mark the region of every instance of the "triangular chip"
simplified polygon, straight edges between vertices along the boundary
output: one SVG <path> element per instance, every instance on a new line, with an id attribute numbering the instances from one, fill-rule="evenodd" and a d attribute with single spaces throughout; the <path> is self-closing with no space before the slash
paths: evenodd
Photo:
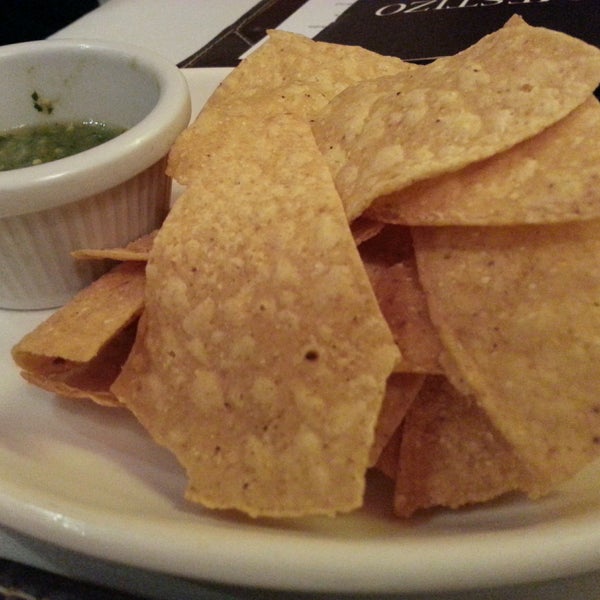
<path id="1" fill-rule="evenodd" d="M 108 259 L 118 261 L 147 261 L 157 231 L 154 231 L 133 241 L 121 248 L 80 249 L 70 253 L 74 258 L 82 260 L 101 260 Z"/>
<path id="2" fill-rule="evenodd" d="M 126 262 L 118 265 L 90 285 L 79 292 L 74 298 L 23 338 L 12 350 L 13 358 L 22 369 L 29 370 L 42 362 L 53 361 L 83 363 L 91 361 L 109 341 L 129 324 L 139 317 L 144 305 L 145 266 L 143 262 Z"/>
<path id="3" fill-rule="evenodd" d="M 598 182 L 600 178 L 600 145 L 597 140 L 600 129 L 600 104 L 594 96 L 554 125 L 532 138 L 504 152 L 455 172 L 420 182 L 391 195 L 379 198 L 374 206 L 366 212 L 382 221 L 412 225 L 493 225 L 564 222 L 600 217 L 600 196 Z"/>
<path id="4" fill-rule="evenodd" d="M 543 493 L 575 473 L 600 453 L 600 399 L 598 393 L 600 376 L 600 220 L 539 226 L 414 228 L 413 234 L 420 279 L 426 294 L 432 321 L 437 329 L 451 364 L 475 396 L 493 424 L 512 445 L 535 479 L 529 491 L 534 496 Z"/>
<path id="5" fill-rule="evenodd" d="M 396 372 L 413 373 L 442 373 L 439 358 L 442 349 L 437 331 L 432 326 L 424 293 L 418 280 L 418 274 L 413 254 L 411 233 L 408 228 L 393 226 L 386 226 L 378 234 L 362 244 L 359 249 L 382 313 L 388 324 L 401 353 L 402 359 L 396 366 Z"/>
<path id="6" fill-rule="evenodd" d="M 425 379 L 425 375 L 406 373 L 394 373 L 388 379 L 385 396 L 377 422 L 375 433 L 375 439 L 370 454 L 369 465 L 373 467 L 379 460 L 382 452 L 402 422 L 409 408 L 419 392 Z"/>
<path id="7" fill-rule="evenodd" d="M 459 394 L 444 377 L 428 377 L 417 398 L 412 404 L 403 422 L 398 457 L 394 509 L 399 516 L 408 517 L 418 510 L 435 507 L 457 508 L 465 505 L 487 501 L 509 492 L 528 486 L 528 476 L 515 452 L 502 436 L 494 429 L 485 413 L 477 404 L 473 398 Z"/>
<path id="8" fill-rule="evenodd" d="M 402 438 L 402 426 L 400 425 L 395 430 L 379 454 L 377 461 L 373 466 L 375 470 L 383 474 L 391 480 L 395 481 L 397 476 L 401 442 Z"/>
<path id="9" fill-rule="evenodd" d="M 80 292 L 70 301 L 20 340 L 12 349 L 13 359 L 22 370 L 23 377 L 30 382 L 54 393 L 73 398 L 90 398 L 101 404 L 108 405 L 120 404 L 109 390 L 127 356 L 133 341 L 135 325 L 144 305 L 145 267 L 144 262 L 129 262 L 118 265 Z"/>
<path id="10" fill-rule="evenodd" d="M 63 362 L 59 360 L 41 362 L 33 369 L 29 371 L 21 371 L 22 377 L 30 383 L 47 391 L 65 398 L 78 399 L 89 399 L 102 406 L 123 406 L 111 391 L 111 387 L 119 374 L 131 350 L 135 337 L 137 326 L 137 320 L 114 335 L 93 359 L 85 363 Z"/>
<path id="11" fill-rule="evenodd" d="M 187 498 L 209 507 L 237 509 L 254 516 L 286 516 L 345 512 L 361 506 L 369 455 L 388 377 L 399 355 L 377 305 L 328 170 L 305 122 L 286 115 L 265 121 L 241 121 L 223 149 L 206 161 L 201 175 L 179 199 L 156 238 L 147 269 L 146 308 L 134 350 L 112 390 L 159 442 L 169 448 L 185 467 L 189 480 Z"/>
<path id="12" fill-rule="evenodd" d="M 276 114 L 289 113 L 308 119 L 321 109 L 337 94 L 350 85 L 363 80 L 413 69 L 416 67 L 398 58 L 383 56 L 362 48 L 314 41 L 302 35 L 275 30 L 269 32 L 269 39 L 241 63 L 221 84 L 205 105 L 194 123 L 179 136 L 172 148 L 169 156 L 168 173 L 183 184 L 189 184 L 201 170 L 204 155 L 223 150 L 224 140 L 228 139 L 230 130 L 235 130 L 239 120 L 267 118 Z"/>
<path id="13" fill-rule="evenodd" d="M 400 190 L 414 183 L 460 169 L 501 152 L 535 135 L 564 117 L 591 96 L 600 79 L 600 50 L 566 34 L 538 27 L 531 27 L 516 17 L 505 27 L 483 38 L 473 46 L 453 56 L 439 59 L 416 70 L 351 87 L 334 98 L 316 119 L 313 126 L 319 146 L 329 161 L 336 185 L 344 203 L 349 220 L 356 218 L 377 198 Z M 362 100 L 357 111 L 354 106 L 360 96 L 371 100 Z"/>

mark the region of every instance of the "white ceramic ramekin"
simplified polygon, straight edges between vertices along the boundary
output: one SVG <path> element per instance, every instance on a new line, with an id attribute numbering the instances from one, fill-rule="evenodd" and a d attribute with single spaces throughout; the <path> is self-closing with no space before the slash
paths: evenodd
<path id="1" fill-rule="evenodd" d="M 186 80 L 174 64 L 134 46 L 93 41 L 47 40 L 0 47 L 0 131 L 52 121 L 93 120 L 128 128 L 125 132 L 108 142 L 70 157 L 26 168 L 0 172 L 0 308 L 19 309 L 51 308 L 62 304 L 99 274 L 100 265 L 71 259 L 70 252 L 77 249 L 121 246 L 160 225 L 168 209 L 171 184 L 165 173 L 166 154 L 177 135 L 187 126 L 190 116 L 190 99 Z M 52 111 L 39 111 L 40 101 Z"/>

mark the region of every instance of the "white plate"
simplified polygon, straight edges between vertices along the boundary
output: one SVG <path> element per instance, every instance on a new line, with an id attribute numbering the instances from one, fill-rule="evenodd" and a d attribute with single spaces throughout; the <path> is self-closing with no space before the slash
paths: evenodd
<path id="1" fill-rule="evenodd" d="M 516 497 L 482 507 L 453 512 L 440 511 L 409 523 L 393 519 L 386 502 L 389 491 L 381 480 L 374 483 L 363 511 L 337 519 L 317 518 L 257 522 L 236 515 L 206 511 L 182 501 L 185 478 L 171 454 L 154 445 L 128 412 L 58 399 L 22 382 L 9 356 L 11 346 L 49 313 L 0 311 L 0 522 L 6 526 L 76 552 L 158 572 L 202 580 L 292 590 L 363 592 L 455 590 L 553 578 L 600 568 L 600 462 L 595 463 L 556 494 L 536 504 Z M 223 75 L 223 69 L 188 72 L 197 107 Z"/>

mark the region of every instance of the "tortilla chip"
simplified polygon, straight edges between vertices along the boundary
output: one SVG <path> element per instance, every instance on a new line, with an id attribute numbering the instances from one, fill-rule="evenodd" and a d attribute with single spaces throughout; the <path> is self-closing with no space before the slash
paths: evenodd
<path id="1" fill-rule="evenodd" d="M 131 328 L 135 329 L 135 324 L 144 306 L 145 263 L 132 262 L 120 264 L 78 293 L 70 302 L 54 313 L 15 345 L 12 351 L 13 359 L 20 368 L 25 379 L 47 390 L 67 397 L 90 398 L 102 404 L 119 404 L 109 389 L 126 357 L 132 342 Z"/>
<path id="2" fill-rule="evenodd" d="M 145 263 L 127 262 L 118 265 L 87 287 L 82 290 L 68 303 L 54 313 L 20 341 L 12 350 L 13 357 L 19 366 L 27 370 L 45 360 L 53 361 L 57 359 L 80 363 L 88 362 L 97 356 L 106 343 L 140 315 L 144 305 Z"/>
<path id="3" fill-rule="evenodd" d="M 237 509 L 253 516 L 331 515 L 361 506 L 367 465 L 387 379 L 399 354 L 378 307 L 327 168 L 311 134 L 309 124 L 288 115 L 267 120 L 240 121 L 221 153 L 213 154 L 192 186 L 178 200 L 157 236 L 147 268 L 146 309 L 132 354 L 112 389 L 158 442 L 169 448 L 185 467 L 189 480 L 186 498 L 212 508 Z"/>
<path id="4" fill-rule="evenodd" d="M 439 359 L 442 349 L 438 334 L 431 322 L 424 293 L 419 283 L 416 266 L 413 260 L 407 260 L 389 267 L 366 263 L 365 265 L 381 310 L 391 330 L 402 356 L 401 360 L 396 366 L 395 371 L 409 373 L 442 373 Z"/>
<path id="5" fill-rule="evenodd" d="M 393 226 L 388 226 L 376 236 L 361 245 L 360 253 L 382 313 L 388 324 L 402 357 L 395 369 L 396 372 L 415 373 L 442 373 L 439 359 L 442 349 L 438 334 L 431 322 L 425 296 L 418 280 L 418 274 L 413 254 L 412 239 L 408 228 Z"/>
<path id="6" fill-rule="evenodd" d="M 528 476 L 515 452 L 502 436 L 494 429 L 485 413 L 477 404 L 473 398 L 460 395 L 445 378 L 432 376 L 428 377 L 417 398 L 411 405 L 403 422 L 399 453 L 394 505 L 397 516 L 408 517 L 418 510 L 434 507 L 445 507 L 456 508 L 469 504 L 487 501 L 502 495 L 528 486 Z"/>
<path id="7" fill-rule="evenodd" d="M 369 466 L 375 465 L 379 460 L 382 452 L 402 422 L 410 406 L 419 392 L 425 379 L 424 375 L 407 373 L 407 374 L 394 373 L 387 380 L 386 392 L 378 419 L 375 431 L 375 439 L 370 453 Z"/>
<path id="8" fill-rule="evenodd" d="M 600 220 L 540 226 L 414 228 L 413 234 L 420 279 L 426 294 L 431 317 L 451 362 L 461 375 L 494 426 L 510 442 L 535 479 L 527 492 L 536 497 L 571 476 L 600 453 L 600 399 L 597 392 L 600 372 Z"/>
<path id="9" fill-rule="evenodd" d="M 122 405 L 110 390 L 130 352 L 134 341 L 137 325 L 137 320 L 118 333 L 102 349 L 97 356 L 87 363 L 64 362 L 59 360 L 40 363 L 34 371 L 22 371 L 21 375 L 28 382 L 54 394 L 73 399 L 89 399 L 100 405 L 113 407 Z"/>
<path id="10" fill-rule="evenodd" d="M 367 212 L 374 218 L 388 222 L 416 225 L 492 225 L 564 222 L 600 217 L 600 146 L 596 135 L 591 132 L 600 132 L 600 104 L 596 98 L 592 97 L 557 123 L 531 139 L 525 141 L 505 152 L 469 166 L 459 171 L 417 183 L 399 192 L 379 198 Z"/>
<path id="11" fill-rule="evenodd" d="M 349 164 L 351 148 L 360 143 L 362 131 L 369 120 L 372 108 L 380 98 L 384 97 L 397 85 L 397 78 L 393 76 L 384 76 L 359 82 L 346 88 L 330 101 L 312 120 L 313 133 L 318 144 L 327 161 L 337 186 L 338 179 Z M 349 221 L 353 221 L 361 215 L 365 207 L 351 206 L 344 196 L 342 196 Z M 342 187 L 341 193 L 347 193 Z M 390 131 L 390 137 L 394 134 Z M 356 168 L 362 168 L 361 164 Z"/>
<path id="12" fill-rule="evenodd" d="M 278 114 L 289 113 L 309 119 L 326 105 L 328 101 L 348 86 L 363 80 L 415 68 L 398 58 L 382 56 L 361 48 L 314 41 L 301 35 L 280 31 L 270 31 L 268 40 L 240 64 L 221 84 L 209 100 L 194 123 L 178 137 L 170 152 L 167 172 L 182 184 L 189 184 L 201 170 L 205 155 L 226 150 L 228 137 L 235 134 L 238 121 L 244 119 L 265 119 Z"/>
<path id="13" fill-rule="evenodd" d="M 82 260 L 86 259 L 97 260 L 108 259 L 118 261 L 147 261 L 157 231 L 154 231 L 131 242 L 122 248 L 90 249 L 83 249 L 77 250 L 71 253 L 74 258 Z"/>
<path id="14" fill-rule="evenodd" d="M 313 127 L 318 144 L 327 159 L 350 221 L 362 213 L 376 198 L 398 191 L 420 181 L 458 170 L 506 150 L 538 133 L 563 118 L 590 97 L 600 80 L 600 50 L 573 37 L 512 19 L 510 25 L 485 37 L 466 50 L 417 69 L 377 81 L 360 84 L 339 94 L 315 119 Z M 356 113 L 352 104 L 363 98 Z M 346 125 L 350 113 L 356 114 L 355 119 Z"/>
<path id="15" fill-rule="evenodd" d="M 373 465 L 374 469 L 378 471 L 393 481 L 395 481 L 397 475 L 400 452 L 400 447 L 402 439 L 402 427 L 400 424 L 396 429 L 378 456 L 377 462 Z"/>

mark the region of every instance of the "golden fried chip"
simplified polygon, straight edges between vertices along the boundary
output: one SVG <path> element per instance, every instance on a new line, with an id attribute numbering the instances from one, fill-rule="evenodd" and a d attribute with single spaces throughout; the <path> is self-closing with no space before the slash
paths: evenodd
<path id="1" fill-rule="evenodd" d="M 528 474 L 524 471 L 517 455 L 503 437 L 494 429 L 484 411 L 480 408 L 472 397 L 461 396 L 443 376 L 429 376 L 417 398 L 411 405 L 403 423 L 398 457 L 394 509 L 398 516 L 409 517 L 417 510 L 435 507 L 457 508 L 464 505 L 487 501 L 509 492 L 528 486 Z"/>
<path id="2" fill-rule="evenodd" d="M 545 28 L 531 27 L 521 20 L 513 19 L 509 25 L 485 37 L 469 48 L 453 56 L 437 60 L 426 66 L 377 81 L 359 84 L 344 91 L 334 98 L 314 121 L 313 128 L 319 146 L 327 158 L 349 219 L 357 217 L 378 197 L 393 193 L 419 181 L 455 171 L 499 153 L 535 135 L 564 117 L 590 97 L 600 80 L 600 50 L 577 39 Z M 363 97 L 353 121 L 346 125 L 358 97 Z"/>
<path id="3" fill-rule="evenodd" d="M 210 98 L 194 123 L 179 136 L 172 148 L 169 156 L 168 173 L 183 184 L 189 184 L 201 169 L 205 156 L 223 150 L 230 133 L 241 119 L 266 119 L 276 114 L 291 113 L 308 119 L 322 108 L 337 94 L 348 86 L 359 81 L 411 69 L 415 67 L 395 57 L 385 57 L 362 48 L 314 41 L 301 35 L 280 31 L 270 31 L 268 40 L 240 64 L 221 84 Z"/>
<path id="4" fill-rule="evenodd" d="M 414 261 L 411 236 L 408 227 L 388 226 L 377 235 L 360 246 L 360 253 L 382 313 L 388 324 L 401 353 L 401 361 L 396 365 L 395 372 L 416 373 L 442 373 L 439 358 L 442 348 L 437 332 L 431 322 L 424 293 L 418 280 L 418 272 Z"/>
<path id="5" fill-rule="evenodd" d="M 134 341 L 137 324 L 137 320 L 118 333 L 100 350 L 98 355 L 86 363 L 65 362 L 58 360 L 40 363 L 34 371 L 22 371 L 21 375 L 27 381 L 45 390 L 65 398 L 80 399 L 89 399 L 103 406 L 122 406 L 110 389 L 118 375 L 128 356 Z"/>
<path id="6" fill-rule="evenodd" d="M 600 377 L 600 220 L 538 226 L 414 228 L 413 235 L 420 279 L 425 291 L 432 321 L 437 329 L 450 362 L 464 380 L 494 425 L 512 445 L 534 477 L 529 493 L 534 497 L 572 475 L 600 453 L 600 399 L 597 391 Z"/>
<path id="7" fill-rule="evenodd" d="M 118 261 L 147 261 L 157 231 L 154 231 L 131 242 L 122 248 L 88 249 L 84 249 L 76 250 L 70 254 L 77 259 L 86 259 L 99 260 L 108 259 Z"/>
<path id="8" fill-rule="evenodd" d="M 391 480 L 395 481 L 397 476 L 398 466 L 402 436 L 402 427 L 400 424 L 396 429 L 378 456 L 377 462 L 373 465 L 374 469 L 383 474 Z"/>
<path id="9" fill-rule="evenodd" d="M 328 165 L 336 183 L 341 173 L 349 162 L 351 148 L 360 143 L 362 131 L 370 117 L 371 110 L 376 101 L 385 96 L 397 84 L 396 77 L 389 75 L 361 81 L 348 87 L 332 99 L 312 120 L 313 133 L 318 144 L 327 161 Z M 360 216 L 368 205 L 362 206 L 350 206 L 349 202 L 342 196 L 349 221 L 353 221 Z M 342 187 L 341 192 L 346 193 Z"/>
<path id="10" fill-rule="evenodd" d="M 399 355 L 380 312 L 348 226 L 341 202 L 307 123 L 288 115 L 270 119 L 240 121 L 221 152 L 212 155 L 195 181 L 175 205 L 156 238 L 147 269 L 146 308 L 133 351 L 112 391 L 138 418 L 156 440 L 171 450 L 185 467 L 189 480 L 186 498 L 209 507 L 237 509 L 254 516 L 282 516 L 341 513 L 361 506 L 369 455 L 388 377 Z"/>
<path id="11" fill-rule="evenodd" d="M 596 133 L 600 131 L 600 104 L 596 98 L 591 97 L 585 103 L 554 125 L 532 138 L 504 152 L 455 172 L 417 183 L 399 192 L 379 198 L 367 212 L 372 217 L 389 222 L 416 225 L 491 225 L 563 222 L 600 217 L 600 196 L 599 192 L 600 170 L 600 146 Z"/>
<path id="12" fill-rule="evenodd" d="M 118 265 L 90 285 L 79 292 L 74 298 L 23 338 L 12 350 L 13 357 L 19 366 L 26 370 L 36 366 L 40 361 L 57 360 L 85 363 L 93 359 L 105 345 L 112 338 L 140 315 L 144 305 L 145 263 L 127 262 Z"/>
<path id="13" fill-rule="evenodd" d="M 419 392 L 425 379 L 424 375 L 408 373 L 394 373 L 388 379 L 385 395 L 375 430 L 375 439 L 370 453 L 369 466 L 373 466 L 379 461 L 382 452 L 402 422 L 410 406 Z"/>
<path id="14" fill-rule="evenodd" d="M 135 324 L 144 306 L 145 264 L 140 261 L 120 264 L 78 293 L 70 302 L 54 313 L 15 345 L 12 351 L 13 359 L 20 368 L 25 379 L 47 390 L 67 397 L 90 398 L 102 404 L 119 404 L 109 389 L 126 357 L 131 346 Z"/>
<path id="15" fill-rule="evenodd" d="M 401 360 L 396 366 L 395 372 L 418 373 L 442 373 L 439 358 L 442 348 L 437 332 L 431 322 L 424 293 L 419 283 L 416 266 L 411 259 L 391 266 L 385 266 L 364 262 L 381 310 L 391 330 L 402 356 Z"/>

